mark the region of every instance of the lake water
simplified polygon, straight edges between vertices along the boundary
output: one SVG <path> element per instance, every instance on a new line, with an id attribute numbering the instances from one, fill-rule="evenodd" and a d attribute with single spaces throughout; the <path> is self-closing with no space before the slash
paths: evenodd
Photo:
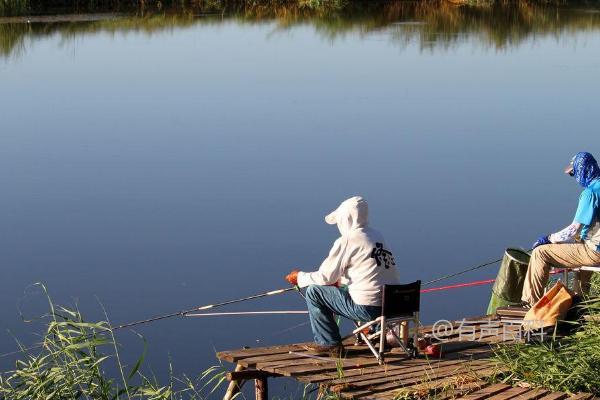
<path id="1" fill-rule="evenodd" d="M 0 25 L 0 233 L 2 250 L 0 254 L 0 353 L 15 349 L 13 334 L 27 344 L 35 342 L 36 325 L 23 324 L 19 315 L 31 319 L 47 310 L 41 293 L 29 285 L 44 281 L 57 303 L 76 304 L 89 319 L 103 318 L 102 303 L 114 324 L 287 286 L 283 278 L 292 268 L 316 269 L 338 234 L 335 228 L 325 224 L 322 217 L 350 195 L 361 194 L 370 202 L 372 225 L 383 232 L 397 260 L 403 281 L 428 280 L 501 256 L 506 246 L 528 247 L 540 235 L 555 231 L 571 222 L 580 188 L 561 171 L 578 150 L 600 154 L 598 127 L 600 80 L 600 12 L 580 7 L 517 6 L 474 8 L 427 3 L 389 3 L 337 13 L 295 9 L 228 11 L 222 16 L 159 12 L 94 21 L 63 23 L 3 21 Z M 215 363 L 214 351 L 264 344 L 311 340 L 309 327 L 303 315 L 198 319 L 173 319 L 137 328 L 149 341 L 148 361 L 159 377 L 165 375 L 170 357 L 177 373 L 193 374 Z M 422 316 L 425 323 L 485 313 L 490 286 L 426 294 L 422 300 Z M 222 311 L 304 309 L 302 298 L 293 293 L 227 308 Z M 125 356 L 133 359 L 143 346 L 134 334 L 124 332 Z M 494 266 L 443 283 L 495 277 Z M 0 368 L 7 369 L 13 361 L 0 358 Z"/>

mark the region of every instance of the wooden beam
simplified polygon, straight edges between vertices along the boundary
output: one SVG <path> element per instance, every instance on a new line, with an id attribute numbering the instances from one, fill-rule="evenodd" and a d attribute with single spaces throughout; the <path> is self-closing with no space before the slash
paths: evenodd
<path id="1" fill-rule="evenodd" d="M 252 369 L 235 370 L 237 371 L 229 372 L 226 375 L 227 380 L 232 381 L 250 380 L 259 379 L 270 377 L 279 376 L 278 374 L 269 373 L 264 371 Z"/>
<path id="2" fill-rule="evenodd" d="M 265 377 L 261 377 L 263 378 L 255 379 L 255 396 L 256 400 L 268 400 L 268 379 Z"/>
<path id="3" fill-rule="evenodd" d="M 245 380 L 231 380 L 229 384 L 223 400 L 232 400 L 241 390 L 241 389 L 245 382 Z M 234 372 L 241 372 L 244 368 L 241 364 L 237 364 Z"/>

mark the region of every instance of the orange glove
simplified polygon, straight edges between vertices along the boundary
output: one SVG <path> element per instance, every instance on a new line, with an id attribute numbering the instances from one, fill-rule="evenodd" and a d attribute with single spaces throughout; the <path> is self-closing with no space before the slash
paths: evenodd
<path id="1" fill-rule="evenodd" d="M 298 283 L 297 278 L 298 280 L 298 271 L 296 270 L 294 270 L 288 274 L 285 278 L 292 286 L 296 286 Z"/>

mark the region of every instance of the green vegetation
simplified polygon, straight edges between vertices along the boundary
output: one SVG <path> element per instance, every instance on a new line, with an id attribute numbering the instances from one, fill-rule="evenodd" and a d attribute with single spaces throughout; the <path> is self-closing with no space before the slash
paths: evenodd
<path id="1" fill-rule="evenodd" d="M 21 14 L 27 13 L 30 9 L 30 5 L 29 0 L 0 0 L 0 15 L 4 15 Z"/>
<path id="2" fill-rule="evenodd" d="M 225 369 L 219 365 L 211 367 L 193 378 L 187 376 L 177 377 L 171 372 L 168 382 L 160 384 L 157 379 L 146 374 L 144 363 L 147 345 L 142 336 L 144 350 L 139 358 L 131 363 L 123 359 L 108 321 L 86 322 L 78 310 L 54 305 L 44 286 L 40 285 L 46 294 L 50 311 L 44 318 L 46 328 L 39 345 L 29 348 L 19 345 L 20 351 L 14 369 L 0 372 L 0 400 L 51 399 L 88 399 L 111 400 L 127 399 L 154 400 L 201 400 L 207 398 L 225 382 Z M 583 303 L 589 315 L 587 322 L 579 325 L 574 335 L 537 345 L 520 345 L 497 347 L 496 356 L 503 371 L 510 371 L 500 376 L 503 381 L 511 383 L 525 382 L 548 389 L 573 393 L 582 391 L 600 395 L 600 299 L 595 297 Z M 478 380 L 477 374 L 472 373 L 467 365 L 464 372 L 458 375 L 456 382 L 450 382 L 447 387 L 430 389 L 425 382 L 420 393 L 398 391 L 398 399 L 443 395 L 447 396 L 464 385 L 470 385 Z M 339 398 L 334 388 L 330 390 L 309 385 L 297 396 L 307 400 L 317 389 L 319 399 L 334 400 Z M 344 375 L 340 361 L 337 365 L 338 379 L 343 381 Z M 596 278 L 594 288 L 596 296 L 600 290 L 600 279 Z"/>
<path id="3" fill-rule="evenodd" d="M 580 392 L 589 392 L 600 396 L 600 298 L 595 297 L 588 300 L 583 304 L 588 313 L 587 322 L 580 324 L 575 334 L 562 339 L 554 338 L 547 343 L 536 345 L 519 344 L 515 346 L 500 347 L 496 350 L 496 355 L 500 363 L 510 371 L 507 375 L 506 380 L 514 383 L 522 381 L 548 389 L 573 393 Z M 600 281 L 597 277 L 594 283 L 596 296 L 600 287 Z"/>
<path id="4" fill-rule="evenodd" d="M 79 311 L 54 305 L 48 296 L 50 312 L 45 318 L 47 330 L 42 336 L 41 345 L 28 350 L 21 346 L 22 351 L 13 371 L 0 372 L 0 400 L 46 399 L 44 400 L 79 399 L 116 400 L 121 399 L 171 400 L 202 400 L 225 381 L 225 370 L 219 366 L 211 367 L 195 378 L 172 376 L 167 384 L 159 384 L 157 380 L 143 373 L 145 350 L 141 356 L 129 366 L 121 357 L 118 345 L 106 321 L 94 322 L 85 321 Z M 115 371 L 111 376 L 106 370 Z"/>
<path id="5" fill-rule="evenodd" d="M 116 34 L 132 32 L 150 34 L 200 25 L 221 24 L 228 21 L 243 24 L 273 23 L 281 31 L 298 26 L 312 26 L 322 37 L 333 41 L 351 34 L 366 35 L 372 32 L 385 31 L 391 44 L 402 47 L 416 42 L 423 50 L 444 49 L 470 39 L 492 48 L 503 49 L 529 40 L 546 36 L 558 37 L 588 31 L 600 30 L 600 11 L 594 9 L 543 3 L 511 3 L 499 2 L 482 6 L 458 6 L 443 0 L 407 1 L 371 1 L 367 2 L 310 0 L 285 2 L 278 0 L 259 0 L 248 2 L 213 0 L 202 0 L 190 5 L 183 3 L 171 6 L 146 3 L 143 7 L 126 7 L 122 5 L 113 8 L 82 6 L 67 11 L 103 13 L 110 11 L 109 15 L 88 14 L 89 20 L 58 19 L 54 17 L 0 18 L 0 56 L 17 55 L 26 50 L 28 42 L 59 34 L 62 41 L 105 32 Z M 33 4 L 32 8 L 44 13 L 62 12 L 66 10 L 40 9 Z"/>

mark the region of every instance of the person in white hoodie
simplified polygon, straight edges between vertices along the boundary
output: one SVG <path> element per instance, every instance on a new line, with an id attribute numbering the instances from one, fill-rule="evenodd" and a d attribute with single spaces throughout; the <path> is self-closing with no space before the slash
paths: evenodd
<path id="1" fill-rule="evenodd" d="M 337 226 L 341 235 L 334 243 L 327 257 L 316 272 L 307 272 L 293 271 L 285 277 L 289 283 L 306 289 L 306 298 L 315 344 L 310 346 L 310 350 L 329 351 L 341 348 L 341 336 L 334 316 L 339 315 L 354 321 L 367 322 L 381 315 L 381 292 L 383 284 L 399 284 L 398 272 L 393 256 L 385 244 L 382 234 L 368 226 L 368 204 L 362 197 L 356 196 L 342 202 L 338 208 L 325 217 L 326 223 Z M 339 288 L 339 285 L 347 285 L 347 290 Z"/>

